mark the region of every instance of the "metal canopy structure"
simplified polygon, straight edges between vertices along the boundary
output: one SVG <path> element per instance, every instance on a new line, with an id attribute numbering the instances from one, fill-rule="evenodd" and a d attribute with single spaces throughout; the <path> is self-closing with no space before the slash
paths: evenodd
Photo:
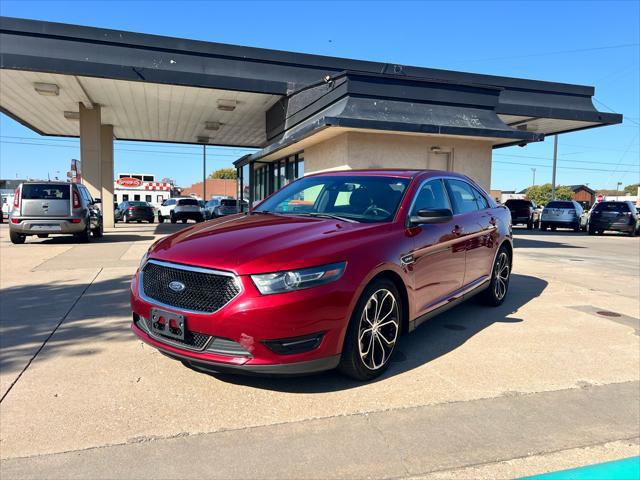
<path id="1" fill-rule="evenodd" d="M 599 112 L 592 105 L 593 87 L 415 67 L 270 50 L 39 21 L 0 17 L 0 110 L 42 135 L 79 136 L 78 111 L 81 104 L 87 109 L 100 104 L 103 124 L 111 124 L 116 139 L 193 143 L 266 148 L 266 152 L 273 151 L 327 126 L 484 137 L 491 138 L 495 147 L 540 140 L 543 136 L 622 122 L 622 115 Z"/>

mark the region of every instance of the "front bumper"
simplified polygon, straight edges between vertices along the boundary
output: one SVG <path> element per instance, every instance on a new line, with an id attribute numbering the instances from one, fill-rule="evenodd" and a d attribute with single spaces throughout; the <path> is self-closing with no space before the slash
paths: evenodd
<path id="1" fill-rule="evenodd" d="M 272 295 L 261 295 L 248 277 L 238 277 L 242 285 L 242 292 L 218 311 L 210 314 L 182 311 L 178 308 L 168 307 L 142 297 L 139 293 L 139 282 L 137 274 L 131 284 L 131 302 L 134 318 L 131 328 L 140 339 L 169 356 L 187 363 L 195 369 L 218 372 L 231 371 L 250 374 L 293 375 L 323 371 L 335 368 L 339 361 L 344 337 L 348 323 L 353 293 L 348 283 L 341 280 L 329 284 L 304 290 Z M 236 342 L 241 345 L 245 353 L 222 354 L 207 348 L 197 351 L 145 331 L 136 323 L 135 316 L 151 319 L 151 308 L 160 308 L 185 315 L 188 331 Z M 277 340 L 319 335 L 321 340 L 309 350 L 280 355 L 270 342 Z"/>
<path id="2" fill-rule="evenodd" d="M 23 235 L 54 234 L 74 234 L 83 232 L 86 228 L 87 223 L 85 219 L 80 219 L 80 223 L 72 223 L 70 218 L 59 219 L 53 218 L 41 218 L 37 219 L 19 218 L 20 222 L 17 224 L 10 220 L 9 224 L 10 230 Z"/>

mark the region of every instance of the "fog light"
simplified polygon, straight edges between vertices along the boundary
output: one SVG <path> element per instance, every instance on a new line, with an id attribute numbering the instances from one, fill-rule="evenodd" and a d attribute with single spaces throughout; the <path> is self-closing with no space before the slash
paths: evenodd
<path id="1" fill-rule="evenodd" d="M 283 339 L 269 340 L 265 340 L 261 342 L 275 353 L 281 355 L 288 355 L 308 352 L 318 347 L 324 337 L 324 333 L 318 333 L 299 337 L 292 337 Z"/>

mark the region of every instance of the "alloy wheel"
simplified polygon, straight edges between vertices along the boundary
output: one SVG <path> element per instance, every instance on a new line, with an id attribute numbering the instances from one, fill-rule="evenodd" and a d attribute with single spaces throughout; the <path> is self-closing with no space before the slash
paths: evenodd
<path id="1" fill-rule="evenodd" d="M 506 295 L 509 279 L 510 272 L 509 259 L 506 252 L 501 252 L 497 259 L 494 274 L 495 278 L 494 291 L 496 299 L 501 300 Z"/>
<path id="2" fill-rule="evenodd" d="M 358 334 L 358 344 L 360 357 L 364 365 L 370 370 L 377 370 L 383 367 L 389 360 L 394 350 L 399 332 L 399 312 L 398 303 L 392 292 L 386 289 L 379 289 L 371 295 L 364 308 L 360 319 Z"/>

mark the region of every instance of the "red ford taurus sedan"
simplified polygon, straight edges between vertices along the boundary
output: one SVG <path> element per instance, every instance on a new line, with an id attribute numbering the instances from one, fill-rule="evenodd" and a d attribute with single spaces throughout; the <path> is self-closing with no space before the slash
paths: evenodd
<path id="1" fill-rule="evenodd" d="M 336 368 L 357 379 L 368 380 L 380 375 L 390 364 L 402 334 L 457 303 L 477 294 L 484 304 L 499 305 L 504 301 L 509 285 L 512 256 L 512 239 L 509 209 L 498 206 L 476 183 L 459 173 L 432 171 L 352 170 L 305 176 L 285 187 L 263 201 L 249 213 L 233 215 L 189 228 L 157 241 L 145 255 L 131 285 L 132 329 L 142 340 L 196 370 L 221 372 L 228 371 L 270 374 L 300 374 Z"/>

